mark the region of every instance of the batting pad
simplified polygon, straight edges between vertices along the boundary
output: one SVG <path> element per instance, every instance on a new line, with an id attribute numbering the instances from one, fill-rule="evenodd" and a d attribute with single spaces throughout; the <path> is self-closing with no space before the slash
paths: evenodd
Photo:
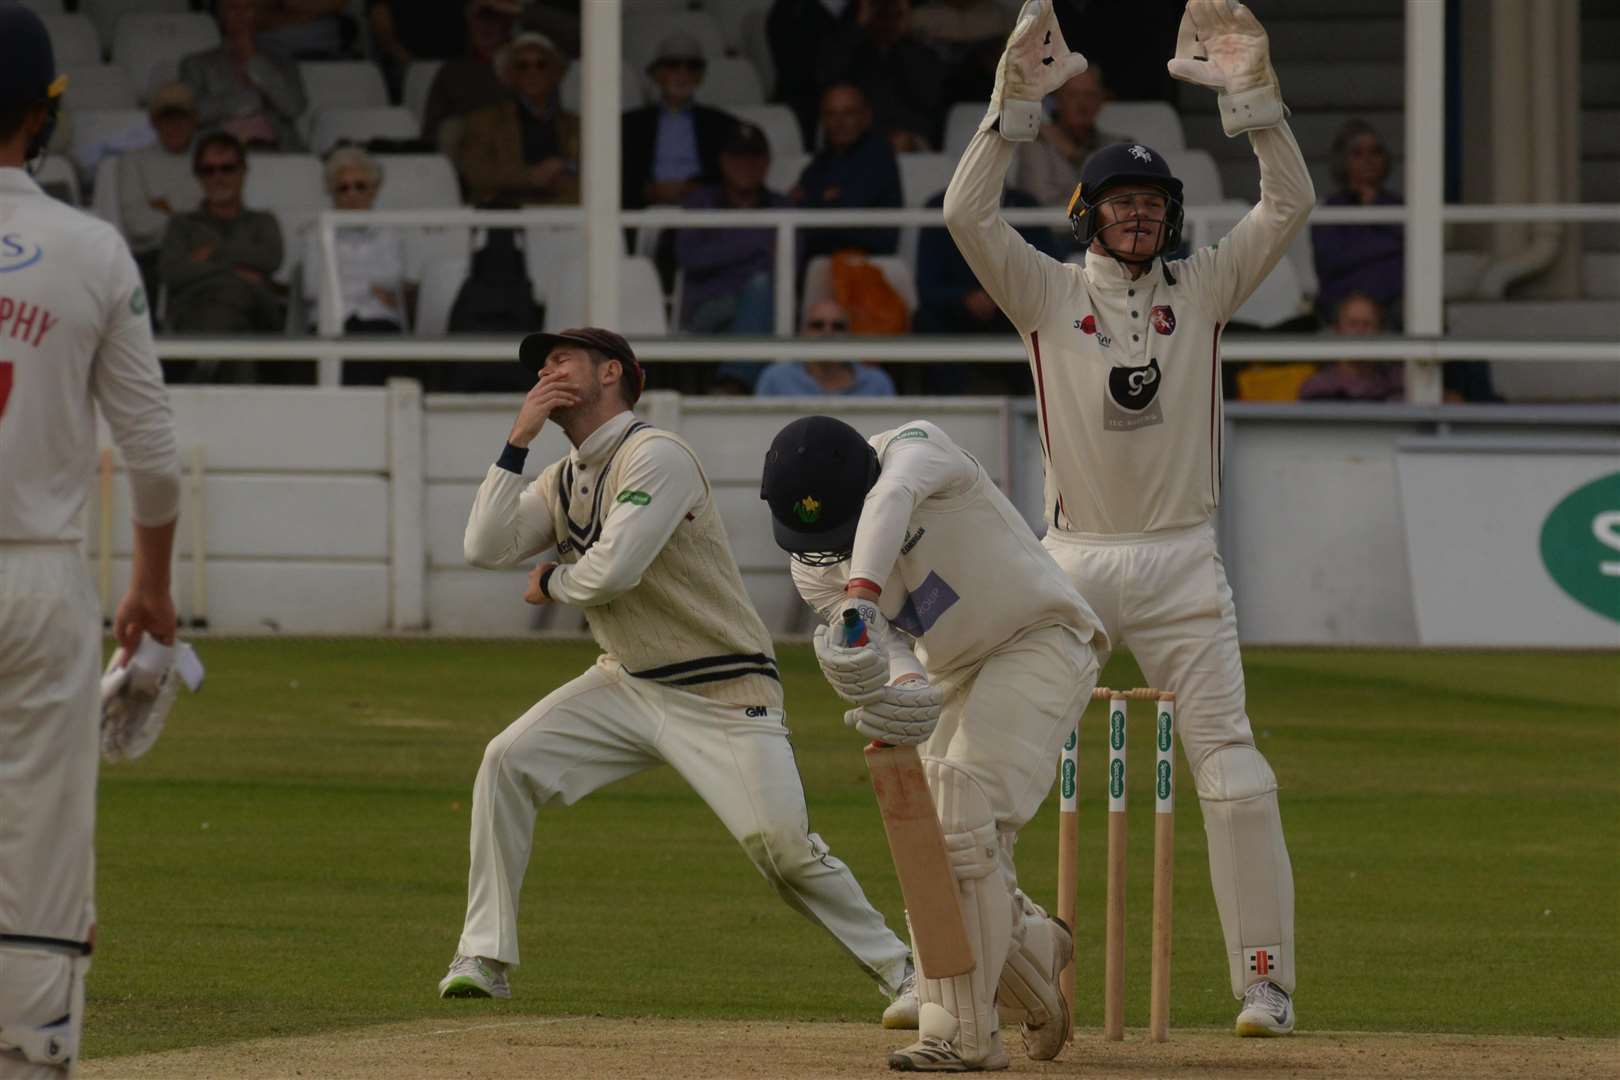
<path id="1" fill-rule="evenodd" d="M 1241 997 L 1248 984 L 1265 978 L 1292 994 L 1295 987 L 1294 954 L 1294 891 L 1290 862 L 1282 831 L 1275 776 L 1262 755 L 1251 745 L 1226 746 L 1208 755 L 1195 772 L 1208 841 L 1211 880 L 1224 933 L 1233 996 Z"/>
<path id="2" fill-rule="evenodd" d="M 44 1076 L 66 1075 L 78 1051 L 84 1006 L 84 979 L 90 960 L 53 947 L 9 942 L 0 943 L 0 1065 L 8 1055 L 46 1068 L 42 1070 Z M 36 1074 L 25 1069 L 20 1075 L 31 1076 Z M 9 1071 L 4 1075 L 19 1075 Z"/>

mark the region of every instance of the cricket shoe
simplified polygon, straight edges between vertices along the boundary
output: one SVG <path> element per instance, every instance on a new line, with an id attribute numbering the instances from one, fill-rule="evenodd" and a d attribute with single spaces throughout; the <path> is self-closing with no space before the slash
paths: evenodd
<path id="1" fill-rule="evenodd" d="M 499 961 L 477 956 L 466 956 L 458 953 L 454 958 L 445 977 L 438 983 L 439 997 L 444 998 L 510 998 L 511 994 L 506 974 L 507 965 Z"/>
<path id="2" fill-rule="evenodd" d="M 908 966 L 907 974 L 899 986 L 895 996 L 882 1015 L 882 1028 L 893 1030 L 914 1030 L 918 1028 L 919 1003 L 916 991 L 916 981 L 917 977 L 915 969 Z"/>
<path id="3" fill-rule="evenodd" d="M 1026 1022 L 1021 1029 L 1027 1054 L 1032 1060 L 1043 1061 L 1055 1059 L 1070 1039 L 1074 1019 L 1072 1005 L 1062 993 L 1058 977 L 1073 956 L 1073 936 L 1063 919 L 1053 918 L 1053 956 L 1051 989 L 1057 1001 L 1057 1013 L 1044 1024 L 1033 1026 Z"/>
<path id="4" fill-rule="evenodd" d="M 1295 1026 L 1295 1014 L 1290 994 L 1268 980 L 1259 980 L 1245 990 L 1244 1005 L 1236 1019 L 1235 1032 L 1239 1037 L 1273 1037 L 1291 1034 Z"/>

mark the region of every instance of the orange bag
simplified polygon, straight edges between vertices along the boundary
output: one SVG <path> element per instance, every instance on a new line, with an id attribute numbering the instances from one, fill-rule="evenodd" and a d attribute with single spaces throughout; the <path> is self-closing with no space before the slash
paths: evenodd
<path id="1" fill-rule="evenodd" d="M 832 256 L 831 280 L 834 297 L 849 315 L 851 332 L 857 334 L 893 335 L 907 333 L 910 328 L 910 314 L 904 299 L 889 282 L 880 268 L 858 252 L 838 252 Z"/>

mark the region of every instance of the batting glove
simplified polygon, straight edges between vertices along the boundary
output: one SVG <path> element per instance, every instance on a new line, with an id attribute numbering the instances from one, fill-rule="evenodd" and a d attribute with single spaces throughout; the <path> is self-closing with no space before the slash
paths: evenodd
<path id="1" fill-rule="evenodd" d="M 872 601 L 849 600 L 834 613 L 832 625 L 818 627 L 813 635 L 815 653 L 824 675 L 837 694 L 848 703 L 861 704 L 877 695 L 889 681 L 890 664 L 884 644 L 887 637 L 887 623 Z M 864 645 L 850 647 L 842 643 L 844 609 L 852 607 L 857 610 L 866 626 L 868 640 Z"/>
<path id="2" fill-rule="evenodd" d="M 941 712 L 943 693 L 939 688 L 920 682 L 909 682 L 905 684 L 885 686 L 875 698 L 845 713 L 845 724 L 868 738 L 890 745 L 915 745 L 926 741 L 935 729 Z"/>
<path id="3" fill-rule="evenodd" d="M 1010 141 L 1031 141 L 1037 137 L 1043 117 L 1041 101 L 1071 78 L 1085 71 L 1088 65 L 1083 55 L 1070 49 L 1064 41 L 1051 0 L 1029 0 L 1023 6 L 999 63 L 989 109 L 978 130 L 985 131 L 998 125 L 1002 135 Z"/>
<path id="4" fill-rule="evenodd" d="M 1219 91 L 1218 105 L 1224 129 L 1228 137 L 1280 124 L 1286 116 L 1277 76 L 1270 63 L 1268 35 L 1250 10 L 1243 4 L 1227 0 L 1188 0 L 1179 28 L 1176 55 L 1166 66 L 1174 78 Z"/>

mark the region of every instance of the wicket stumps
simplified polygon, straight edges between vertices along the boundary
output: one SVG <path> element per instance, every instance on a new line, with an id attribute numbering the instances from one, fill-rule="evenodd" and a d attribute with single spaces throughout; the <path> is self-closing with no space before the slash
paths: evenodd
<path id="1" fill-rule="evenodd" d="M 1149 688 L 1118 690 L 1100 687 L 1093 691 L 1092 700 L 1108 701 L 1108 834 L 1107 849 L 1104 1028 L 1106 1040 L 1124 1039 L 1126 848 L 1126 737 L 1127 703 L 1133 699 L 1155 702 L 1155 819 L 1150 1011 L 1150 1035 L 1155 1043 L 1168 1040 L 1172 913 L 1174 806 L 1174 694 Z M 1078 883 L 1078 723 L 1065 742 L 1060 769 L 1058 914 L 1072 929 L 1076 927 L 1076 899 Z M 1072 1009 L 1074 1001 L 1074 960 L 1060 974 L 1060 986 Z"/>

